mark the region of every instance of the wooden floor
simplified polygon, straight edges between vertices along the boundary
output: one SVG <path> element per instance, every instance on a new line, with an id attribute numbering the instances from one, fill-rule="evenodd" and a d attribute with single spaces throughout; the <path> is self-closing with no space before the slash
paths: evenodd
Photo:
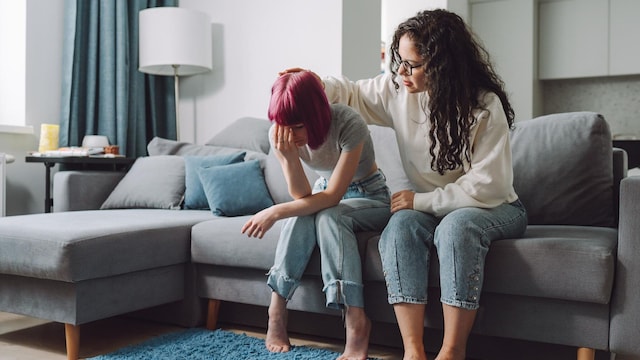
<path id="1" fill-rule="evenodd" d="M 66 360 L 64 325 L 59 323 L 50 322 L 13 314 L 0 312 L 0 360 Z M 166 325 L 128 317 L 116 317 L 87 324 L 82 326 L 80 354 L 81 358 L 91 357 L 111 352 L 119 348 L 146 340 L 155 336 L 174 331 L 184 330 L 181 327 Z M 338 352 L 342 351 L 344 344 L 324 339 L 303 337 L 292 334 L 292 344 L 297 345 L 305 345 L 323 348 Z M 369 356 L 381 359 L 402 359 L 402 354 L 399 349 L 379 347 L 371 347 Z M 264 339 L 264 330 L 249 328 L 231 328 L 222 326 L 228 330 L 243 333 Z"/>

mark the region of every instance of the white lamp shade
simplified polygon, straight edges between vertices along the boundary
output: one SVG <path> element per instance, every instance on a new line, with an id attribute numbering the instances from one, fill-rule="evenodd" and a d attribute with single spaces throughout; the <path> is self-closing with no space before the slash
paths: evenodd
<path id="1" fill-rule="evenodd" d="M 211 23 L 208 15 L 202 12 L 178 7 L 155 7 L 139 11 L 139 71 L 146 73 L 158 75 L 191 75 L 205 72 L 212 69 L 212 48 Z"/>

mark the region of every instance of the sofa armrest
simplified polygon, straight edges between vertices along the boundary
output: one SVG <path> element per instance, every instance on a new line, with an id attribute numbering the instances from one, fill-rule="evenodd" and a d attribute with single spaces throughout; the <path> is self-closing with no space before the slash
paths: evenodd
<path id="1" fill-rule="evenodd" d="M 640 211 L 640 175 L 622 179 L 620 186 L 620 211 L 616 270 L 611 304 L 610 347 L 611 351 L 617 354 L 640 356 L 640 326 L 640 305 L 640 266 Z"/>
<path id="2" fill-rule="evenodd" d="M 54 175 L 53 186 L 53 211 L 55 212 L 98 209 L 123 177 L 126 172 L 98 171 L 59 171 Z"/>

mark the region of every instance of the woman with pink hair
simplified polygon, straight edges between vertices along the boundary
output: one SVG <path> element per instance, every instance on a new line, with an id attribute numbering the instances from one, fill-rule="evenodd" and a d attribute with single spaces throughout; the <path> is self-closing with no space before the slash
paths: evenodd
<path id="1" fill-rule="evenodd" d="M 274 264 L 269 272 L 267 283 L 272 289 L 266 345 L 271 352 L 287 352 L 291 347 L 287 331 L 287 302 L 293 295 L 316 245 L 321 253 L 321 270 L 327 307 L 346 311 L 346 343 L 344 352 L 338 359 L 366 359 L 371 323 L 365 314 L 361 265 L 355 231 L 381 231 L 390 217 L 390 194 L 384 174 L 376 165 L 372 141 L 367 126 L 357 111 L 345 105 L 338 104 L 330 105 L 321 83 L 313 73 L 303 71 L 281 75 L 273 84 L 268 116 L 273 123 L 269 133 L 271 145 L 282 167 L 292 201 L 277 204 L 254 215 L 240 230 L 249 236 L 261 238 L 277 220 L 286 219 L 278 242 Z M 312 188 L 304 172 L 302 162 L 321 175 Z"/>

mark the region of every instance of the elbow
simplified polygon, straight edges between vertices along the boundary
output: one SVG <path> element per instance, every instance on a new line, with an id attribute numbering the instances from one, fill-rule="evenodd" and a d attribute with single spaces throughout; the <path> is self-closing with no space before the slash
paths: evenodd
<path id="1" fill-rule="evenodd" d="M 325 197 L 324 200 L 324 204 L 325 204 L 324 208 L 334 207 L 338 205 L 342 199 L 343 195 L 340 195 L 336 193 L 328 192 L 323 192 L 323 193 Z"/>

